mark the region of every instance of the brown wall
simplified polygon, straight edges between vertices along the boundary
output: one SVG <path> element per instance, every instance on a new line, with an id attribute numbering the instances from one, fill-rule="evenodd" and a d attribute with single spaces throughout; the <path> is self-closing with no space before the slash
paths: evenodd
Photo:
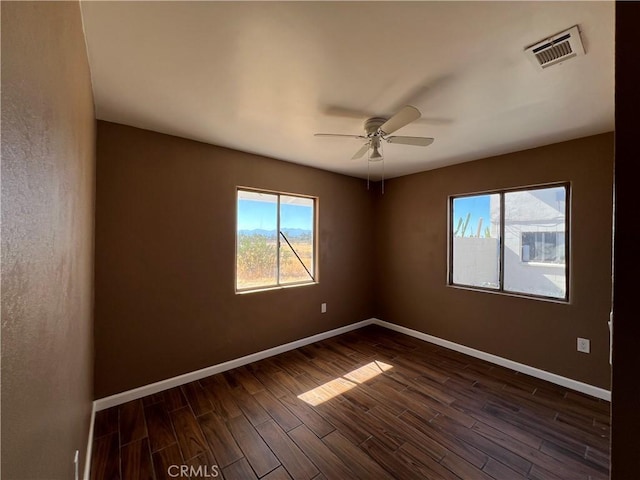
<path id="1" fill-rule="evenodd" d="M 373 223 L 373 199 L 362 180 L 153 132 L 101 121 L 98 125 L 97 161 L 96 238 L 95 397 L 99 398 L 256 352 L 371 317 L 373 313 L 371 266 Z M 238 296 L 234 291 L 236 186 L 245 186 L 319 196 L 319 284 Z M 328 313 L 320 314 L 320 302 L 328 303 Z"/>
<path id="2" fill-rule="evenodd" d="M 384 195 L 377 200 L 377 257 L 380 261 L 377 286 L 378 314 L 382 319 L 451 341 L 606 389 L 610 388 L 608 317 L 611 306 L 611 246 L 613 159 L 613 133 L 595 136 L 435 170 L 391 180 L 387 183 Z M 572 189 L 571 220 L 570 304 L 564 304 L 468 290 L 447 286 L 447 221 L 448 195 L 530 185 L 570 180 Z M 577 336 L 591 338 L 591 353 L 587 355 L 576 351 Z"/>
<path id="3" fill-rule="evenodd" d="M 90 80 L 79 7 L 76 2 L 28 3 L 3 1 L 1 6 L 2 28 L 2 382 L 2 475 L 8 479 L 73 479 L 73 457 L 76 449 L 80 450 L 80 465 L 82 469 L 88 436 L 93 384 L 92 331 L 93 225 L 95 124 Z"/>
<path id="4" fill-rule="evenodd" d="M 604 388 L 610 388 L 607 321 L 611 303 L 611 233 L 613 134 L 606 134 L 389 180 L 384 196 L 371 195 L 360 180 L 162 134 L 106 122 L 98 122 L 98 172 L 96 232 L 96 399 L 198 369 L 374 316 L 503 357 Z M 565 304 L 446 287 L 447 249 L 447 201 L 448 195 L 569 180 L 572 187 L 571 303 Z M 242 295 L 234 294 L 235 188 L 239 185 L 320 196 L 320 285 Z M 575 350 L 576 336 L 590 338 L 592 353 L 584 356 Z M 319 314 L 319 303 L 328 302 L 328 314 Z"/>

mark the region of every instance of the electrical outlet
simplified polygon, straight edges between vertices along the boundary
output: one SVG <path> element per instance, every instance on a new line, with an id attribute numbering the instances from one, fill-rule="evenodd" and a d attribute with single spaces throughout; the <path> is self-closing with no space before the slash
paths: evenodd
<path id="1" fill-rule="evenodd" d="M 327 305 L 326 303 L 322 303 L 321 306 L 321 313 L 326 313 L 327 309 Z"/>
<path id="2" fill-rule="evenodd" d="M 588 339 L 578 337 L 577 340 L 577 350 L 580 352 L 586 353 L 590 353 L 590 340 Z"/>

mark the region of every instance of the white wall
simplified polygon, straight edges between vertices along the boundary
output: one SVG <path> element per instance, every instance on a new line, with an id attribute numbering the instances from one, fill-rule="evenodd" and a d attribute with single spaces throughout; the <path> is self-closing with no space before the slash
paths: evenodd
<path id="1" fill-rule="evenodd" d="M 499 244 L 497 238 L 454 237 L 453 245 L 454 259 L 453 281 L 455 284 L 493 288 L 499 287 L 499 275 L 498 271 L 499 261 Z"/>

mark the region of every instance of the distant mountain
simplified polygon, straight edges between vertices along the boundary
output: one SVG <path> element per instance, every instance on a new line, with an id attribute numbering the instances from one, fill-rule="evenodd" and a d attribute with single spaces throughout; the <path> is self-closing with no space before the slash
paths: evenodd
<path id="1" fill-rule="evenodd" d="M 285 229 L 287 228 L 283 229 L 282 230 L 282 231 L 288 238 L 305 236 L 307 235 L 311 235 L 311 230 L 301 229 L 297 228 Z"/>
<path id="2" fill-rule="evenodd" d="M 251 236 L 252 235 L 259 235 L 267 237 L 271 237 L 275 236 L 276 232 L 275 230 L 255 229 L 250 230 L 244 229 L 243 230 L 239 230 L 239 235 Z"/>
<path id="3" fill-rule="evenodd" d="M 254 235 L 259 235 L 264 236 L 268 238 L 274 238 L 277 234 L 276 230 L 257 229 L 247 230 L 249 229 L 238 230 L 239 235 L 249 236 Z M 281 230 L 287 238 L 293 238 L 311 235 L 311 230 L 302 229 L 298 228 L 285 228 Z"/>

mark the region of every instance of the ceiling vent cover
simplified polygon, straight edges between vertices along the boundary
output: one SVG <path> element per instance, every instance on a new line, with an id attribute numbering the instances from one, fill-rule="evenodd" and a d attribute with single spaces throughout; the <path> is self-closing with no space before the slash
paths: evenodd
<path id="1" fill-rule="evenodd" d="M 581 40 L 578 25 L 537 43 L 525 49 L 525 52 L 534 64 L 541 69 L 546 68 L 585 53 Z"/>

